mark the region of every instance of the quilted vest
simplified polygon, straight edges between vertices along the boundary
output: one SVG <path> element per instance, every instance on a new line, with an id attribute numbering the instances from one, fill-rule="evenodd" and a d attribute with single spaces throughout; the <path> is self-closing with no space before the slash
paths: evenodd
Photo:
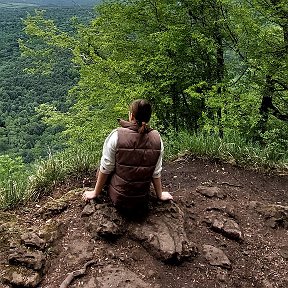
<path id="1" fill-rule="evenodd" d="M 122 127 L 118 128 L 118 140 L 116 148 L 115 170 L 111 178 L 108 189 L 109 196 L 116 207 L 123 209 L 135 209 L 143 207 L 148 204 L 148 199 L 152 178 L 161 150 L 161 146 L 160 135 L 156 130 L 150 129 L 148 133 L 138 133 L 138 124 L 120 120 L 119 122 Z"/>

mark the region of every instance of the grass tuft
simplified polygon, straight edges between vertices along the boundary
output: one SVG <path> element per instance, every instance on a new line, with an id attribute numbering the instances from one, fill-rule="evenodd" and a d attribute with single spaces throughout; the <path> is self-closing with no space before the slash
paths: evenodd
<path id="1" fill-rule="evenodd" d="M 244 166 L 249 166 L 253 168 L 259 168 L 272 169 L 287 170 L 288 164 L 288 150 L 286 153 L 273 149 L 269 146 L 263 147 L 259 144 L 246 141 L 243 137 L 231 132 L 226 134 L 224 138 L 222 139 L 216 135 L 206 135 L 203 133 L 195 133 L 191 134 L 186 131 L 181 131 L 177 133 L 169 133 L 163 137 L 165 148 L 165 154 L 167 160 L 177 157 L 177 155 L 187 152 L 196 155 L 201 156 L 205 155 L 212 158 L 218 158 L 233 163 Z"/>
<path id="2" fill-rule="evenodd" d="M 99 147 L 99 142 L 94 145 L 84 145 L 73 148 L 56 155 L 52 155 L 46 160 L 41 161 L 28 171 L 26 166 L 18 159 L 12 159 L 7 156 L 0 156 L 0 167 L 2 178 L 0 176 L 0 209 L 5 209 L 10 208 L 26 201 L 39 198 L 44 195 L 49 195 L 55 186 L 65 180 L 73 178 L 80 179 L 90 174 L 95 170 L 99 162 L 101 151 Z M 223 140 L 215 135 L 207 135 L 203 133 L 191 134 L 185 131 L 167 133 L 163 138 L 165 149 L 165 159 L 170 160 L 184 153 L 190 153 L 197 156 L 206 156 L 219 159 L 243 166 L 248 166 L 254 168 L 275 169 L 288 171 L 288 152 L 282 152 L 275 148 L 271 145 L 264 147 L 246 140 L 235 133 L 226 134 Z"/>

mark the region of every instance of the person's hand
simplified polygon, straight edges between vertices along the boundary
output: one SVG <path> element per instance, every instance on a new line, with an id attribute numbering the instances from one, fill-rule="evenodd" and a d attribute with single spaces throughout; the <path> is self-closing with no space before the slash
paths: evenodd
<path id="1" fill-rule="evenodd" d="M 83 193 L 82 198 L 84 201 L 88 201 L 96 197 L 96 193 L 95 190 L 87 190 Z"/>
<path id="2" fill-rule="evenodd" d="M 161 196 L 160 200 L 165 201 L 169 200 L 173 200 L 173 196 L 168 192 L 164 192 L 164 190 L 161 195 Z"/>

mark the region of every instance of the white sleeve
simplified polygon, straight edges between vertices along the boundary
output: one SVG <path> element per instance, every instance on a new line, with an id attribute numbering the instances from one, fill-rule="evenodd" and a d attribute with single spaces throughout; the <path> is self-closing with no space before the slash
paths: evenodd
<path id="1" fill-rule="evenodd" d="M 118 139 L 118 134 L 117 129 L 114 129 L 105 140 L 103 147 L 102 155 L 100 165 L 100 171 L 105 174 L 109 174 L 114 171 L 115 167 L 115 159 L 116 147 Z"/>
<path id="2" fill-rule="evenodd" d="M 157 178 L 161 177 L 162 165 L 162 160 L 164 152 L 164 146 L 161 138 L 160 136 L 161 146 L 161 150 L 160 155 L 157 162 L 153 175 L 153 178 Z"/>

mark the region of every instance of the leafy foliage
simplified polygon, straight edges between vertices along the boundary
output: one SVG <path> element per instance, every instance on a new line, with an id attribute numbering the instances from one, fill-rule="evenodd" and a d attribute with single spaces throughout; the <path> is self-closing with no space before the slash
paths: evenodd
<path id="1" fill-rule="evenodd" d="M 127 118 L 128 105 L 134 98 L 145 98 L 151 101 L 154 107 L 153 124 L 164 136 L 168 155 L 187 150 L 201 154 L 206 154 L 241 163 L 246 162 L 253 166 L 260 165 L 273 166 L 276 160 L 283 168 L 287 164 L 288 138 L 288 72 L 287 68 L 288 42 L 287 1 L 283 0 L 184 0 L 180 1 L 154 0 L 129 0 L 125 1 L 109 0 L 97 6 L 94 14 L 82 12 L 80 19 L 72 18 L 68 26 L 66 22 L 73 10 L 31 12 L 24 20 L 26 35 L 20 35 L 19 43 L 23 57 L 14 68 L 15 58 L 2 60 L 5 65 L 16 70 L 19 62 L 32 76 L 15 77 L 22 84 L 13 89 L 11 84 L 5 84 L 7 78 L 3 68 L 0 72 L 0 80 L 5 78 L 0 92 L 12 105 L 0 101 L 0 107 L 4 115 L 0 121 L 0 145 L 5 153 L 19 152 L 29 162 L 26 152 L 33 151 L 33 157 L 43 156 L 43 150 L 54 152 L 68 146 L 71 158 L 57 158 L 50 157 L 47 163 L 43 163 L 35 179 L 44 187 L 53 182 L 54 178 L 60 181 L 75 169 L 80 173 L 87 171 L 97 162 L 103 141 L 109 131 L 117 125 L 116 118 Z M 18 46 L 14 44 L 8 54 L 18 53 Z M 24 112 L 30 105 L 32 110 L 36 108 L 37 113 Z M 18 129 L 19 124 L 28 129 L 29 134 Z M 22 106 L 23 94 L 28 101 Z M 50 82 L 48 89 L 43 88 Z M 56 174 L 57 168 L 62 173 Z"/>

